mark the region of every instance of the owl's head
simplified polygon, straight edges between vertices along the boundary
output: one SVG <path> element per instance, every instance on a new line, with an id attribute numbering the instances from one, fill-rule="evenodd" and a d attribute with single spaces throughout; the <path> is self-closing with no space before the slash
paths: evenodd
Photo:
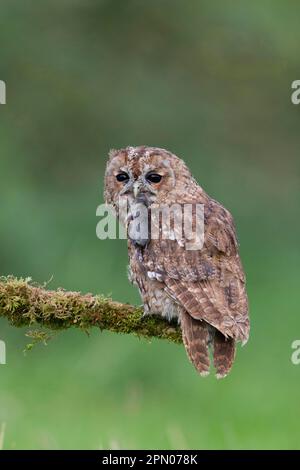
<path id="1" fill-rule="evenodd" d="M 125 197 L 130 201 L 141 202 L 149 206 L 153 203 L 158 204 L 162 204 L 172 200 L 172 194 L 178 202 L 179 193 L 187 191 L 193 180 L 190 172 L 183 161 L 169 151 L 160 148 L 142 146 L 110 151 L 105 177 L 105 199 L 107 203 L 117 206 L 119 199 Z"/>

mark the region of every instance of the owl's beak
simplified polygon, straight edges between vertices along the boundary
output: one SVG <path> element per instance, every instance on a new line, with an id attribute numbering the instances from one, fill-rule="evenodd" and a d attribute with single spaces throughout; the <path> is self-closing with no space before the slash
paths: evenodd
<path id="1" fill-rule="evenodd" d="M 136 180 L 133 184 L 133 192 L 135 199 L 139 193 L 142 186 L 141 182 L 137 181 Z"/>

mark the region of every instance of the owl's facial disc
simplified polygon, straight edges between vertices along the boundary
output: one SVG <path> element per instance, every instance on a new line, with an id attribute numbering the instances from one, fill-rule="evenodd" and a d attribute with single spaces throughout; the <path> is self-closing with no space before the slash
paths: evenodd
<path id="1" fill-rule="evenodd" d="M 163 177 L 164 176 L 157 171 L 146 171 L 145 173 L 139 174 L 134 175 L 132 171 L 125 167 L 121 167 L 115 174 L 116 181 L 120 188 L 119 196 L 128 196 L 132 199 L 137 202 L 142 202 L 147 205 L 152 203 L 158 190 Z"/>
<path id="2" fill-rule="evenodd" d="M 144 204 L 148 207 L 153 204 L 164 204 L 170 194 L 176 185 L 176 171 L 177 157 L 170 156 L 169 152 L 163 150 L 150 147 L 128 147 L 128 148 L 113 152 L 108 163 L 106 173 L 106 189 L 105 193 L 106 201 L 111 202 L 117 206 L 119 199 L 127 199 L 129 204 L 140 203 Z"/>

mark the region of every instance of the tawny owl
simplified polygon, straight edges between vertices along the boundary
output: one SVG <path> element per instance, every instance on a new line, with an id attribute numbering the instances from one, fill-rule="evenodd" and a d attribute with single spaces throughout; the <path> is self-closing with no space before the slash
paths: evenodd
<path id="1" fill-rule="evenodd" d="M 105 201 L 113 205 L 118 216 L 128 230 L 128 248 L 130 263 L 130 279 L 138 288 L 143 301 L 145 315 L 158 314 L 170 320 L 177 319 L 181 325 L 183 340 L 188 356 L 200 374 L 204 376 L 209 373 L 210 365 L 209 347 L 213 349 L 213 361 L 218 379 L 226 376 L 234 361 L 236 342 L 246 343 L 249 333 L 248 303 L 245 285 L 245 278 L 239 255 L 234 223 L 231 214 L 217 202 L 208 196 L 204 190 L 199 186 L 182 160 L 167 150 L 152 147 L 140 146 L 111 151 L 105 175 Z M 175 206 L 182 209 L 194 207 L 189 213 L 191 219 L 171 217 L 168 237 L 162 227 L 163 222 L 161 216 L 154 218 L 156 227 L 150 215 L 154 209 Z M 203 208 L 202 215 L 203 236 L 202 243 L 191 247 L 191 237 L 187 239 L 184 225 L 195 226 L 196 211 L 194 206 Z M 129 230 L 136 218 L 140 220 L 135 229 Z"/>

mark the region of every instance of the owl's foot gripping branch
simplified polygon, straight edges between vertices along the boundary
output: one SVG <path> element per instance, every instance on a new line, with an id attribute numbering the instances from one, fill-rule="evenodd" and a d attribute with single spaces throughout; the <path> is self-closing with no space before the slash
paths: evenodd
<path id="1" fill-rule="evenodd" d="M 169 323 L 158 316 L 150 316 L 142 319 L 143 311 L 139 308 L 126 304 L 119 303 L 100 295 L 84 294 L 77 292 L 71 292 L 61 289 L 55 290 L 48 290 L 44 287 L 38 286 L 29 279 L 20 279 L 11 276 L 0 278 L 0 317 L 6 317 L 13 326 L 20 327 L 28 326 L 33 327 L 38 326 L 53 329 L 65 329 L 76 327 L 86 331 L 93 327 L 97 327 L 101 330 L 107 330 L 118 333 L 131 334 L 149 339 L 154 338 L 166 339 L 177 344 L 182 342 L 180 327 Z"/>

